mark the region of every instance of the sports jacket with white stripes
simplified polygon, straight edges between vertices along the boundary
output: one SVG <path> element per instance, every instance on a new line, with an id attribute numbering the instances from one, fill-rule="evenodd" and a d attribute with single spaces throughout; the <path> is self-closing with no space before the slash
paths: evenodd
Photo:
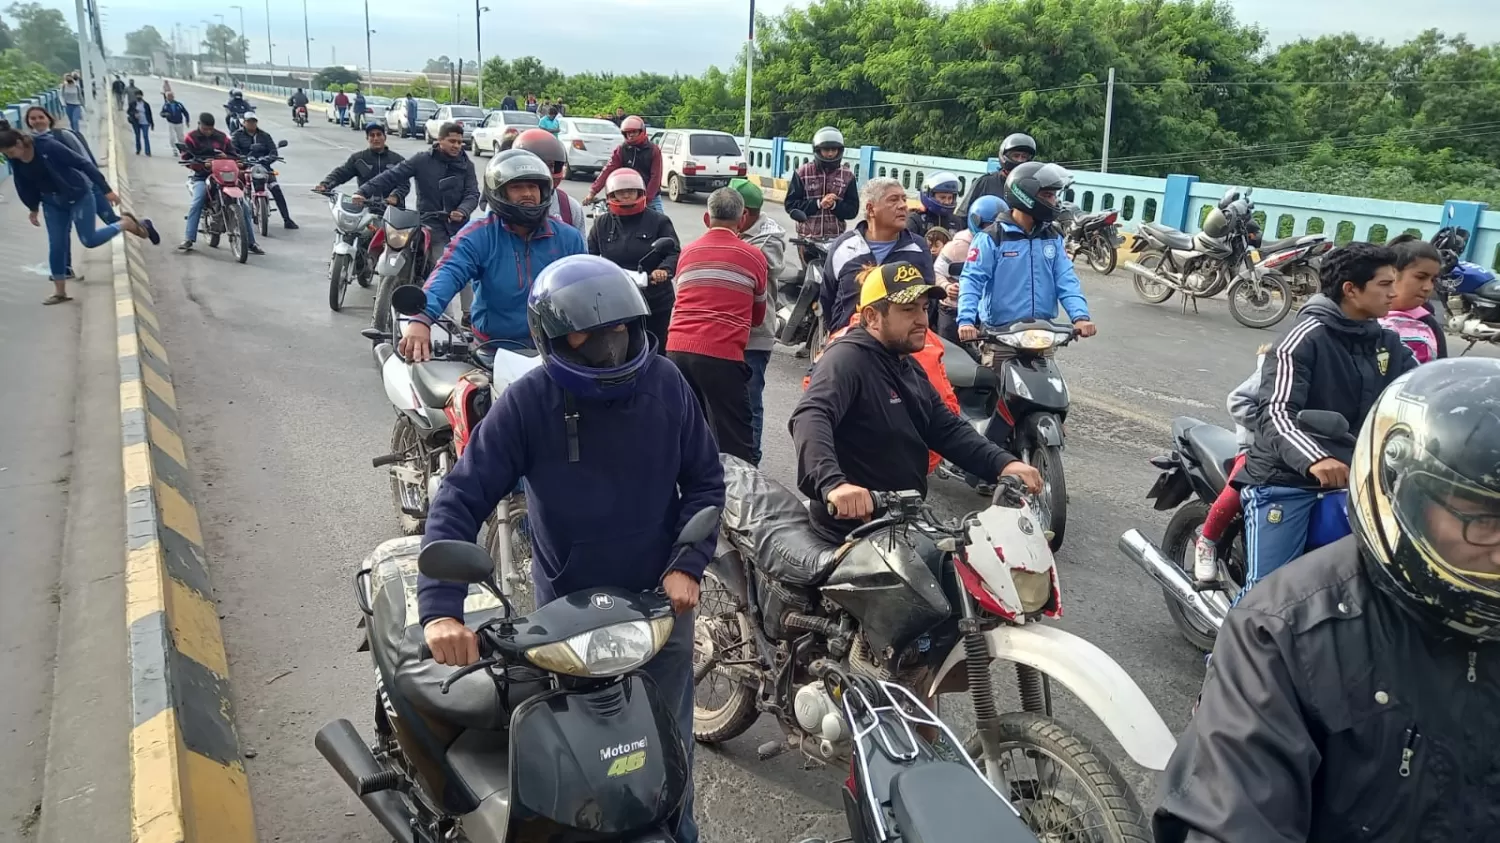
<path id="1" fill-rule="evenodd" d="M 1247 485 L 1316 488 L 1319 483 L 1309 472 L 1311 465 L 1329 456 L 1349 464 L 1353 448 L 1316 438 L 1296 425 L 1298 412 L 1305 409 L 1336 411 L 1348 420 L 1351 431 L 1358 431 L 1379 393 L 1396 378 L 1418 364 L 1401 339 L 1374 320 L 1352 320 L 1344 314 L 1338 304 L 1320 294 L 1311 298 L 1301 311 L 1301 320 L 1265 355 L 1258 395 L 1259 415 L 1257 433 L 1246 460 L 1245 477 Z"/>

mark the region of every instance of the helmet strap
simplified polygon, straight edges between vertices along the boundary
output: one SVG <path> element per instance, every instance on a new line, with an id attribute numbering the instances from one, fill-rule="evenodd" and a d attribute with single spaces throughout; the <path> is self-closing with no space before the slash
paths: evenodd
<path id="1" fill-rule="evenodd" d="M 564 388 L 563 392 L 564 408 L 564 417 L 567 440 L 568 463 L 580 463 L 580 452 L 578 428 L 579 414 L 573 394 Z"/>

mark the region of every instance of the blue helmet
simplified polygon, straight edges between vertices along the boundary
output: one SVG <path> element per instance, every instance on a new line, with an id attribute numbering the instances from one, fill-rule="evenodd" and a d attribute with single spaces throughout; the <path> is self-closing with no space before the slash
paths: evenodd
<path id="1" fill-rule="evenodd" d="M 534 279 L 528 299 L 527 314 L 529 328 L 548 375 L 562 388 L 581 398 L 602 400 L 623 397 L 633 392 L 636 375 L 648 364 L 653 353 L 645 326 L 649 308 L 630 275 L 611 261 L 592 255 L 573 255 L 551 263 Z M 587 333 L 589 338 L 575 347 L 568 339 L 570 333 Z"/>
<path id="2" fill-rule="evenodd" d="M 977 234 L 993 223 L 998 216 L 1009 211 L 1009 205 L 999 197 L 990 195 L 977 198 L 970 206 L 968 217 L 968 228 L 971 233 Z"/>
<path id="3" fill-rule="evenodd" d="M 956 208 L 960 185 L 958 177 L 951 172 L 939 172 L 928 177 L 922 184 L 919 195 L 925 212 L 944 216 L 952 214 Z M 954 201 L 949 203 L 941 203 L 935 198 L 937 193 L 946 193 L 954 195 Z"/>

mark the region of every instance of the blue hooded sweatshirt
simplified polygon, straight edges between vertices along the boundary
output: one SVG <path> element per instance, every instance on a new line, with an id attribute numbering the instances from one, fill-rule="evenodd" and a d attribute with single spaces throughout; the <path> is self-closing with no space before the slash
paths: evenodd
<path id="1" fill-rule="evenodd" d="M 428 303 L 424 314 L 415 318 L 430 323 L 440 317 L 451 300 L 467 283 L 474 282 L 474 297 L 471 307 L 472 325 L 481 340 L 504 339 L 531 343 L 526 314 L 526 305 L 533 279 L 549 264 L 566 256 L 585 254 L 587 250 L 583 237 L 576 228 L 547 220 L 527 237 L 517 234 L 493 212 L 483 218 L 468 223 L 451 239 L 425 285 Z"/>
<path id="2" fill-rule="evenodd" d="M 1060 301 L 1071 322 L 1090 318 L 1079 279 L 1064 247 L 1064 239 L 1051 224 L 1039 225 L 1029 234 L 1007 217 L 1003 216 L 975 237 L 961 276 L 957 318 L 960 325 L 1002 327 L 1017 321 L 1031 319 L 1054 319 Z"/>
<path id="3" fill-rule="evenodd" d="M 521 480 L 525 480 L 537 605 L 585 588 L 612 586 L 639 591 L 654 589 L 666 572 L 672 541 L 693 515 L 707 507 L 724 507 L 725 484 L 715 441 L 688 383 L 669 360 L 654 354 L 637 376 L 636 390 L 627 397 L 606 402 L 577 399 L 579 461 L 569 463 L 563 391 L 542 368 L 533 369 L 506 389 L 478 426 L 471 444 L 444 480 L 429 509 L 424 543 L 446 538 L 474 542 L 482 524 Z M 467 585 L 419 577 L 418 601 L 421 623 L 442 617 L 462 618 Z M 674 568 L 701 578 L 717 542 L 712 536 L 683 555 Z"/>
<path id="4" fill-rule="evenodd" d="M 16 159 L 9 161 L 15 178 L 16 195 L 30 211 L 38 211 L 43 195 L 55 195 L 68 205 L 90 197 L 94 186 L 104 193 L 111 193 L 111 188 L 104 176 L 94 164 L 48 133 L 32 137 L 35 154 L 30 163 Z"/>

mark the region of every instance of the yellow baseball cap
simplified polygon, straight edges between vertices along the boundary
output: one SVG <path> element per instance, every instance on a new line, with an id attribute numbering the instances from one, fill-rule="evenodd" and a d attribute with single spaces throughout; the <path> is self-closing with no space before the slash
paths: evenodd
<path id="1" fill-rule="evenodd" d="M 925 296 L 941 298 L 946 294 L 942 289 L 930 283 L 920 269 L 911 263 L 905 261 L 880 266 L 866 272 L 861 276 L 862 284 L 860 291 L 859 307 L 863 308 L 884 299 L 896 304 L 909 304 Z"/>

